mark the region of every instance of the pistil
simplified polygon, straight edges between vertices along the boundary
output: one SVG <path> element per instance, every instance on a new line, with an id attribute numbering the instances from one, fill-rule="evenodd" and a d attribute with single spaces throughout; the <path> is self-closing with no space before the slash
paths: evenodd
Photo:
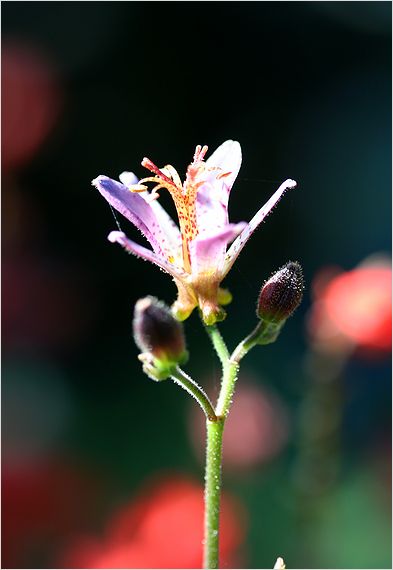
<path id="1" fill-rule="evenodd" d="M 156 184 L 152 189 L 151 200 L 159 198 L 157 192 L 159 189 L 164 188 L 168 190 L 174 201 L 178 217 L 182 241 L 182 245 L 183 265 L 186 272 L 191 274 L 192 270 L 189 249 L 189 244 L 198 234 L 196 214 L 196 202 L 198 189 L 204 182 L 203 172 L 205 168 L 204 157 L 208 149 L 206 145 L 202 146 L 198 145 L 195 150 L 193 161 L 188 167 L 186 179 L 183 185 L 177 172 L 173 166 L 167 165 L 161 169 L 156 166 L 151 160 L 145 157 L 141 164 L 155 175 L 140 180 L 138 184 L 128 187 L 133 192 L 142 192 L 148 188 L 143 184 L 147 182 L 152 182 Z"/>
<path id="2" fill-rule="evenodd" d="M 182 241 L 182 247 L 183 263 L 184 269 L 187 273 L 191 273 L 191 263 L 189 251 L 189 243 L 197 234 L 195 210 L 195 198 L 191 203 L 188 195 L 183 192 L 180 178 L 176 170 L 170 165 L 165 166 L 163 170 L 158 168 L 149 158 L 143 158 L 142 165 L 157 176 L 142 179 L 139 184 L 146 182 L 155 182 L 157 185 L 153 188 L 153 192 L 157 192 L 160 188 L 164 188 L 168 190 L 174 201 L 178 216 Z M 165 170 L 172 177 L 170 178 L 162 171 Z"/>

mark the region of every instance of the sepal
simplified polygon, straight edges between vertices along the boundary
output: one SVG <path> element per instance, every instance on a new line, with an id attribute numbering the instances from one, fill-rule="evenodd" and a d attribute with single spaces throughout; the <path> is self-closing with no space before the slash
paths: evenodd
<path id="1" fill-rule="evenodd" d="M 152 354 L 147 352 L 148 353 L 142 353 L 138 355 L 138 359 L 142 362 L 143 366 L 143 372 L 151 379 L 155 381 L 160 381 L 165 380 L 173 376 L 177 368 L 177 364 L 171 364 L 154 357 Z M 183 364 L 187 361 L 188 357 L 188 353 L 185 351 L 183 360 L 178 363 Z"/>

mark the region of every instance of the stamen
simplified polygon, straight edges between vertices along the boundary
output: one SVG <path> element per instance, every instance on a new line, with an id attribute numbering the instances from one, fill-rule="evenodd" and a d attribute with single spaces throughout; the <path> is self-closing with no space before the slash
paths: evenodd
<path id="1" fill-rule="evenodd" d="M 134 184 L 136 185 L 132 185 L 128 186 L 128 190 L 129 190 L 132 192 L 139 193 L 148 190 L 148 187 L 142 184 Z"/>
<path id="2" fill-rule="evenodd" d="M 146 168 L 157 175 L 160 178 L 168 184 L 172 185 L 176 187 L 176 184 L 159 169 L 151 160 L 145 157 L 143 159 L 141 164 Z"/>
<path id="3" fill-rule="evenodd" d="M 161 170 L 165 173 L 164 174 L 168 173 L 172 180 L 177 186 L 181 188 L 182 187 L 182 183 L 179 175 L 175 168 L 171 165 L 167 165 Z"/>
<path id="4" fill-rule="evenodd" d="M 149 202 L 159 197 L 156 191 L 163 187 L 168 190 L 174 201 L 178 216 L 182 240 L 182 244 L 183 262 L 185 271 L 191 273 L 191 264 L 189 250 L 189 242 L 196 237 L 198 233 L 196 217 L 196 208 L 195 206 L 198 188 L 204 183 L 202 175 L 205 168 L 203 160 L 208 148 L 205 144 L 202 148 L 199 144 L 195 150 L 192 164 L 188 167 L 186 179 L 183 187 L 180 178 L 173 166 L 167 164 L 164 168 L 160 169 L 149 159 L 144 157 L 141 165 L 156 175 L 140 180 L 139 185 L 135 185 L 136 190 L 147 182 L 152 182 L 156 183 L 149 198 Z"/>

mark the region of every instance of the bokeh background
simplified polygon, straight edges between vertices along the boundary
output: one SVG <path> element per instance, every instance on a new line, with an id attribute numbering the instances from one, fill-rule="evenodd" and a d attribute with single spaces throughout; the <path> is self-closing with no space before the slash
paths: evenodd
<path id="1" fill-rule="evenodd" d="M 255 324 L 254 306 L 262 281 L 289 259 L 298 259 L 304 267 L 306 286 L 304 302 L 274 345 L 252 351 L 244 362 L 225 446 L 222 560 L 226 567 L 270 568 L 280 555 L 291 568 L 391 568 L 391 381 L 390 368 L 391 104 L 391 3 L 383 2 L 7 2 L 2 4 L 2 194 L 3 202 L 2 567 L 19 568 L 103 567 L 192 568 L 200 566 L 203 468 L 203 421 L 197 405 L 170 381 L 158 385 L 143 376 L 131 333 L 132 309 L 137 299 L 151 293 L 170 303 L 175 299 L 175 284 L 153 266 L 128 256 L 105 238 L 117 226 L 109 207 L 89 182 L 101 173 L 115 178 L 125 169 L 144 175 L 140 160 L 146 155 L 159 165 L 171 163 L 183 174 L 197 144 L 208 144 L 211 150 L 229 138 L 241 141 L 244 162 L 229 202 L 232 221 L 248 220 L 286 177 L 297 179 L 299 188 L 289 192 L 246 247 L 226 282 L 235 297 L 221 331 L 232 348 Z M 191 359 L 186 369 L 214 396 L 218 393 L 219 367 L 195 314 L 185 324 Z M 119 219 L 122 229 L 135 239 L 139 236 L 126 220 Z M 164 191 L 161 202 L 172 208 Z"/>

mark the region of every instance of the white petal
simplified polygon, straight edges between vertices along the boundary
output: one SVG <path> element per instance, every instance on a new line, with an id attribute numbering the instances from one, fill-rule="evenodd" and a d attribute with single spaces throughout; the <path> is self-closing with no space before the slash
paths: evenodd
<path id="1" fill-rule="evenodd" d="M 206 168 L 204 174 L 204 183 L 198 190 L 196 207 L 198 228 L 200 234 L 208 233 L 215 229 L 223 229 L 228 223 L 228 203 L 230 191 L 239 171 L 242 159 L 240 144 L 236 141 L 228 140 L 221 145 L 209 158 L 206 162 Z"/>
<path id="2" fill-rule="evenodd" d="M 229 249 L 225 258 L 225 263 L 223 275 L 225 276 L 230 269 L 250 237 L 255 230 L 271 211 L 280 199 L 286 190 L 295 188 L 297 184 L 294 180 L 288 179 L 280 185 L 278 189 L 265 204 L 255 215 Z"/>
<path id="3" fill-rule="evenodd" d="M 228 186 L 232 187 L 240 168 L 242 160 L 241 147 L 238 141 L 227 140 L 216 149 L 213 153 L 206 161 L 206 166 L 209 168 L 219 169 L 218 172 L 224 173 L 231 172 L 231 175 L 226 178 Z"/>

